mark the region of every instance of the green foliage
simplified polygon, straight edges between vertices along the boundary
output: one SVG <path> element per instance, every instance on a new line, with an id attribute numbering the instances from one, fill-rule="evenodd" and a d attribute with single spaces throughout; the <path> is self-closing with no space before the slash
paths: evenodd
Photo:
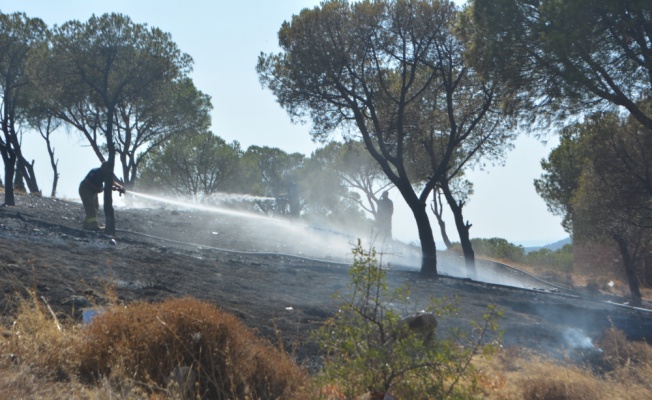
<path id="1" fill-rule="evenodd" d="M 239 156 L 239 143 L 228 144 L 221 138 L 208 131 L 200 134 L 191 136 L 185 135 L 176 136 L 163 147 L 149 154 L 143 166 L 140 185 L 152 191 L 172 192 L 178 194 L 190 196 L 204 196 L 218 191 L 237 168 Z"/>
<path id="2" fill-rule="evenodd" d="M 476 238 L 471 240 L 473 248 L 476 254 L 496 259 L 505 259 L 520 262 L 524 259 L 525 251 L 523 246 L 513 244 L 504 239 L 500 238 L 480 239 Z"/>
<path id="3" fill-rule="evenodd" d="M 473 238 L 471 241 L 477 256 L 509 262 L 524 264 L 529 266 L 566 272 L 571 272 L 573 263 L 573 248 L 571 244 L 564 245 L 563 247 L 554 251 L 549 249 L 544 248 L 526 253 L 523 246 L 513 244 L 502 238 L 492 238 L 488 239 L 480 238 Z M 460 245 L 456 242 L 450 250 L 460 251 Z"/>
<path id="4" fill-rule="evenodd" d="M 243 155 L 243 159 L 247 160 L 246 164 L 251 170 L 250 172 L 251 186 L 259 188 L 259 195 L 277 197 L 287 193 L 289 181 L 296 180 L 299 171 L 305 160 L 305 156 L 299 153 L 287 153 L 281 149 L 264 146 L 250 146 Z"/>
<path id="5" fill-rule="evenodd" d="M 542 267 L 556 270 L 564 272 L 571 272 L 573 265 L 573 248 L 572 244 L 566 244 L 561 248 L 553 251 L 549 249 L 544 248 L 527 253 L 524 260 L 525 264 L 535 267 Z"/>
<path id="6" fill-rule="evenodd" d="M 479 239 L 471 239 L 471 243 L 476 254 L 476 255 L 489 258 L 519 262 L 523 261 L 525 254 L 525 250 L 522 246 L 518 246 L 500 238 L 483 239 Z M 459 243 L 454 243 L 450 250 L 461 251 L 461 247 Z"/>
<path id="7" fill-rule="evenodd" d="M 408 328 L 401 320 L 401 308 L 409 309 L 409 292 L 406 287 L 390 290 L 385 271 L 380 267 L 374 249 L 366 253 L 359 244 L 353 249 L 354 261 L 350 271 L 351 280 L 347 292 L 338 296 L 341 301 L 340 311 L 314 335 L 326 353 L 324 368 L 317 378 L 326 387 L 336 387 L 348 400 L 365 393 L 390 393 L 398 399 L 430 399 L 434 398 L 471 399 L 476 392 L 479 373 L 471 364 L 471 360 L 480 354 L 487 354 L 495 349 L 489 342 L 489 336 L 501 337 L 496 321 L 502 313 L 490 305 L 481 323 L 472 322 L 472 334 L 460 329 L 453 329 L 447 334 L 439 331 L 432 335 Z M 433 299 L 425 310 L 442 319 L 452 316 L 456 310 L 452 302 Z"/>
<path id="8" fill-rule="evenodd" d="M 513 89 L 515 99 L 519 100 L 523 116 L 530 121 L 542 119 L 552 123 L 598 108 L 612 107 L 614 111 L 621 106 L 642 124 L 652 129 L 652 113 L 638 105 L 638 100 L 649 95 L 649 91 L 640 88 L 649 88 L 652 81 L 652 64 L 648 62 L 652 54 L 650 47 L 652 32 L 649 28 L 652 18 L 652 2 L 643 0 L 540 0 L 473 0 L 468 10 L 467 26 L 471 29 L 470 42 L 467 58 L 473 67 L 481 73 L 495 75 L 509 88 Z"/>
<path id="9" fill-rule="evenodd" d="M 275 199 L 275 202 L 258 202 L 257 205 L 262 213 L 299 216 L 305 203 L 303 196 L 303 188 L 299 186 L 302 167 L 305 162 L 305 156 L 299 153 L 288 153 L 278 148 L 252 145 L 241 155 L 238 167 L 235 173 L 226 185 L 229 190 L 238 193 L 243 193 Z"/>
<path id="10" fill-rule="evenodd" d="M 199 132 L 205 132 L 209 130 L 211 121 L 210 114 L 212 107 L 210 97 L 197 89 L 190 78 L 186 77 L 172 82 L 161 82 L 154 88 L 150 88 L 150 94 L 140 99 L 129 98 L 119 104 L 115 127 L 116 135 L 116 150 L 122 163 L 123 177 L 126 184 L 133 184 L 137 175 L 137 169 L 146 154 L 164 145 L 171 137 L 185 135 L 193 135 Z"/>

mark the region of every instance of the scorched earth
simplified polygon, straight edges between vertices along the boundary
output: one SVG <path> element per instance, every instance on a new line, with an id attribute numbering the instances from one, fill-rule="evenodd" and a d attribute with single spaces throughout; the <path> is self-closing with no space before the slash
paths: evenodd
<path id="1" fill-rule="evenodd" d="M 15 304 L 15 295 L 33 289 L 59 314 L 81 319 L 81 310 L 107 301 L 106 290 L 115 290 L 120 302 L 157 301 L 171 297 L 193 297 L 209 301 L 239 317 L 247 325 L 272 341 L 283 340 L 286 349 L 293 349 L 299 363 L 310 368 L 319 364 L 318 346 L 310 341 L 310 333 L 337 310 L 336 291 L 345 291 L 349 280 L 348 265 L 351 261 L 350 250 L 357 239 L 353 236 L 320 230 L 283 221 L 254 217 L 238 212 L 216 212 L 178 207 L 116 208 L 117 234 L 112 238 L 99 233 L 80 230 L 83 211 L 80 203 L 18 194 L 14 207 L 0 207 L 0 259 L 3 320 L 8 323 Z M 495 285 L 452 277 L 426 278 L 401 260 L 409 260 L 418 249 L 398 243 L 382 247 L 387 252 L 388 278 L 391 286 L 408 285 L 413 306 L 406 313 L 416 310 L 432 298 L 457 298 L 459 315 L 440 321 L 438 330 L 446 331 L 454 326 L 467 327 L 471 319 L 479 320 L 490 303 L 505 313 L 498 323 L 504 331 L 503 346 L 517 345 L 554 355 L 561 355 L 580 350 L 592 351 L 592 340 L 612 326 L 624 331 L 630 339 L 646 339 L 652 344 L 652 312 L 618 305 L 623 299 L 602 295 L 598 297 L 571 290 L 528 289 L 503 285 Z M 457 264 L 452 255 L 439 256 L 440 270 L 453 270 Z M 478 274 L 493 266 L 488 263 L 478 262 Z"/>

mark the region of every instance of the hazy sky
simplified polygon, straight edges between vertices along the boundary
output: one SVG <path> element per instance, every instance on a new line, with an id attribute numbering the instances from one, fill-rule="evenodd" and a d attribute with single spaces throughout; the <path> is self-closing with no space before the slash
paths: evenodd
<path id="1" fill-rule="evenodd" d="M 116 12 L 126 14 L 136 23 L 144 23 L 170 33 L 181 50 L 194 58 L 194 69 L 191 75 L 198 89 L 212 97 L 212 131 L 229 142 L 237 139 L 244 150 L 251 145 L 277 147 L 287 152 L 298 152 L 308 155 L 320 145 L 310 141 L 309 126 L 292 124 L 286 113 L 276 102 L 270 91 L 261 89 L 255 69 L 258 54 L 278 51 L 277 33 L 282 23 L 305 8 L 317 6 L 320 1 L 298 0 L 254 0 L 250 1 L 200 0 L 173 1 L 169 0 L 22 0 L 0 5 L 2 13 L 25 12 L 28 16 L 41 18 L 51 27 L 73 19 L 85 21 L 93 14 Z M 560 225 L 560 218 L 551 215 L 533 187 L 533 180 L 541 175 L 540 159 L 547 156 L 558 140 L 552 137 L 547 145 L 526 136 L 516 141 L 516 147 L 507 158 L 506 165 L 469 173 L 467 177 L 475 183 L 475 193 L 464 210 L 465 219 L 472 223 L 471 236 L 478 238 L 502 237 L 514 243 L 529 245 L 550 243 L 567 237 Z M 60 131 L 55 142 L 55 154 L 59 161 L 60 178 L 58 196 L 77 199 L 77 186 L 89 169 L 97 166 L 99 162 L 77 133 Z M 26 133 L 24 139 L 25 155 L 28 160 L 36 159 L 36 174 L 43 193 L 50 194 L 52 178 L 44 142 L 37 133 Z M 409 242 L 419 242 L 413 217 L 396 190 L 389 193 L 395 204 L 394 237 Z M 450 215 L 447 220 L 449 234 L 454 241 L 458 239 Z M 439 237 L 439 230 L 433 217 L 434 236 Z"/>

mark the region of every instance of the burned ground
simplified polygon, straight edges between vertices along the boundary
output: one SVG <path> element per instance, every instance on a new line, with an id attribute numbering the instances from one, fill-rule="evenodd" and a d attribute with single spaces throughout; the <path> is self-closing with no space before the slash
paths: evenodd
<path id="1" fill-rule="evenodd" d="M 215 215 L 206 211 L 150 208 L 116 210 L 118 232 L 113 238 L 79 229 L 84 212 L 80 204 L 61 200 L 20 195 L 16 207 L 0 207 L 0 269 L 2 276 L 0 306 L 6 323 L 10 322 L 17 292 L 25 294 L 31 289 L 61 315 L 79 318 L 81 309 L 110 301 L 107 293 L 114 290 L 120 302 L 155 301 L 171 297 L 193 297 L 210 301 L 241 318 L 245 324 L 275 342 L 281 337 L 287 350 L 293 350 L 301 364 L 315 364 L 317 353 L 317 346 L 309 341 L 310 332 L 336 311 L 335 292 L 345 290 L 348 282 L 347 256 L 339 247 L 306 238 L 305 232 L 275 229 L 256 222 L 245 222 L 239 213 Z M 611 326 L 621 329 L 632 339 L 652 339 L 652 313 L 608 303 L 623 301 L 617 298 L 593 298 L 570 292 L 555 293 L 479 283 L 464 279 L 424 277 L 414 270 L 400 268 L 388 270 L 391 285 L 408 285 L 413 303 L 411 312 L 421 307 L 431 298 L 457 298 L 460 314 L 439 322 L 439 330 L 468 326 L 468 320 L 479 320 L 491 303 L 505 313 L 498 322 L 504 331 L 503 346 L 518 345 L 553 354 L 561 354 L 584 346 Z"/>

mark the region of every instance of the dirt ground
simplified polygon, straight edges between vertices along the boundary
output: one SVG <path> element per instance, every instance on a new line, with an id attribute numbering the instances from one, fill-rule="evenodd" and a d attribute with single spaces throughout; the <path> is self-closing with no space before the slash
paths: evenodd
<path id="1" fill-rule="evenodd" d="M 165 298 L 190 296 L 209 301 L 238 316 L 249 326 L 274 342 L 282 338 L 287 349 L 293 349 L 300 364 L 313 368 L 318 362 L 318 348 L 309 339 L 309 334 L 338 309 L 333 293 L 347 289 L 349 256 L 342 248 L 351 248 L 351 240 L 331 234 L 325 239 L 279 223 L 273 224 L 236 212 L 215 213 L 205 210 L 192 210 L 176 207 L 116 208 L 117 233 L 114 237 L 80 230 L 83 211 L 80 203 L 18 194 L 15 207 L 0 207 L 0 306 L 5 324 L 10 323 L 17 293 L 24 293 L 31 288 L 60 314 L 80 318 L 82 309 L 107 303 L 107 290 L 115 290 L 120 302 L 157 301 Z M 438 329 L 444 332 L 455 327 L 467 327 L 470 319 L 479 319 L 491 303 L 505 313 L 498 323 L 504 331 L 503 346 L 524 346 L 540 352 L 558 355 L 581 349 L 592 349 L 591 341 L 611 326 L 621 329 L 632 339 L 645 339 L 652 344 L 652 312 L 616 305 L 624 300 L 604 295 L 597 298 L 573 291 L 527 290 L 520 288 L 480 283 L 451 277 L 427 278 L 411 268 L 396 268 L 387 270 L 391 286 L 408 285 L 412 303 L 406 314 L 419 309 L 432 297 L 458 298 L 459 315 L 441 321 Z M 443 267 L 449 258 L 443 254 L 440 258 Z"/>

